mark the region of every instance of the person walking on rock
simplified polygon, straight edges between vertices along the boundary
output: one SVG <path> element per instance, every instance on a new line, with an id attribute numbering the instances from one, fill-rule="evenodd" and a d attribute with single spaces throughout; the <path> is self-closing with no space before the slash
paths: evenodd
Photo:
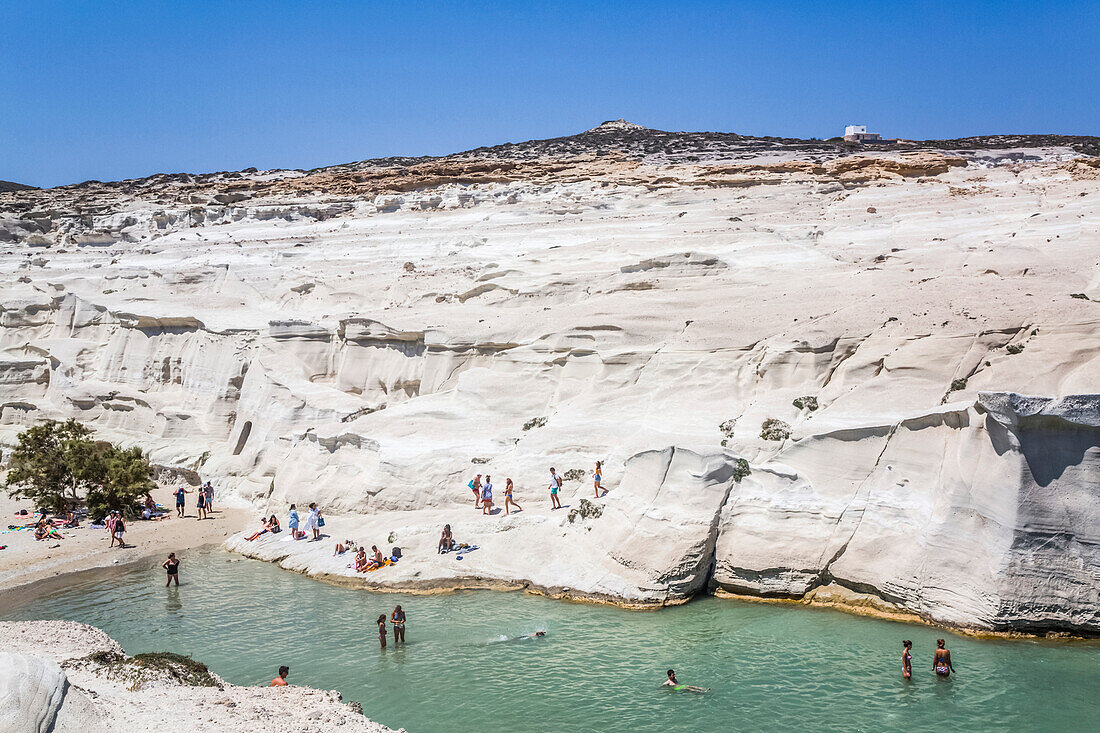
<path id="1" fill-rule="evenodd" d="M 477 474 L 475 478 L 469 482 L 468 486 L 472 491 L 475 497 L 475 508 L 480 508 L 481 502 L 481 474 Z"/>
<path id="2" fill-rule="evenodd" d="M 602 463 L 598 460 L 595 465 L 594 480 L 595 498 L 600 498 L 603 488 L 601 484 L 602 478 L 601 471 L 602 473 Z"/>
<path id="3" fill-rule="evenodd" d="M 562 508 L 558 495 L 560 489 L 562 485 L 562 479 L 556 474 L 555 467 L 550 467 L 550 483 L 549 487 L 552 504 L 552 509 Z"/>
<path id="4" fill-rule="evenodd" d="M 493 502 L 491 477 L 486 475 L 484 484 L 482 488 L 481 500 L 483 514 L 491 515 Z"/>
<path id="5" fill-rule="evenodd" d="M 511 478 L 506 478 L 505 497 L 505 505 L 506 517 L 509 513 L 509 506 L 514 506 L 517 511 L 522 511 L 522 507 L 515 502 L 513 498 L 513 482 Z"/>

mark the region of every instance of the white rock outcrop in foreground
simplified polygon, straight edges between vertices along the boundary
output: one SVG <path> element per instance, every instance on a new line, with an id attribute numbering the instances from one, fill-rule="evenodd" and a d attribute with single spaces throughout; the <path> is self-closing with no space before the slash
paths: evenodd
<path id="1" fill-rule="evenodd" d="M 398 544 L 425 547 L 392 571 L 393 582 L 446 585 L 461 577 L 639 603 L 671 602 L 712 586 L 757 595 L 798 597 L 820 585 L 849 588 L 938 621 L 984 628 L 1097 632 L 1097 427 L 1084 418 L 1100 382 L 1100 165 L 1093 138 L 984 138 L 853 152 L 837 144 L 658 131 L 613 123 L 570 138 L 510 145 L 437 159 L 371 161 L 312 171 L 177 176 L 0 194 L 0 437 L 10 441 L 24 425 L 46 418 L 79 417 L 110 438 L 140 444 L 158 461 L 214 476 L 221 496 L 273 513 L 315 500 L 378 542 L 400 527 Z M 508 519 L 471 517 L 465 484 L 476 470 L 515 481 L 524 513 Z M 444 516 L 486 548 L 458 572 L 430 554 Z M 264 539 L 248 550 L 300 570 L 339 575 L 318 550 L 269 546 Z M 594 461 L 605 461 L 602 515 L 571 524 L 564 517 L 587 493 Z M 570 510 L 547 511 L 546 472 L 550 465 L 585 476 L 570 485 Z M 738 484 L 729 468 L 742 457 L 753 472 Z M 1010 392 L 1052 400 L 1034 415 L 1031 401 Z M 760 435 L 768 419 L 789 426 L 779 430 Z"/>
<path id="2" fill-rule="evenodd" d="M 354 733 L 387 733 L 390 729 L 370 721 L 341 701 L 339 693 L 292 686 L 283 688 L 250 688 L 233 686 L 215 677 L 218 687 L 192 687 L 167 673 L 138 683 L 112 672 L 107 666 L 84 658 L 94 652 L 121 655 L 121 647 L 100 630 L 72 621 L 35 621 L 0 623 L 0 733 L 128 733 L 141 730 L 157 730 L 169 733 L 259 730 L 283 733 L 323 733 L 337 729 Z"/>

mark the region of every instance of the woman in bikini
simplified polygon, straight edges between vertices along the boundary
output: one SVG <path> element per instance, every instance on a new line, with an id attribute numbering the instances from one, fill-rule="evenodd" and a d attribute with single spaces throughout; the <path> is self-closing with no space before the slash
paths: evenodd
<path id="1" fill-rule="evenodd" d="M 595 466 L 594 481 L 595 498 L 600 498 L 603 489 L 601 484 L 602 478 L 601 472 L 602 468 L 602 463 L 598 460 Z"/>
<path id="2" fill-rule="evenodd" d="M 449 524 L 444 526 L 438 546 L 438 553 L 442 554 L 452 549 L 454 542 L 451 528 Z"/>
<path id="3" fill-rule="evenodd" d="M 365 572 L 368 568 L 369 562 L 367 557 L 365 548 L 360 546 L 355 557 L 355 570 L 358 572 Z"/>
<path id="4" fill-rule="evenodd" d="M 386 627 L 386 616 L 383 614 L 378 617 L 377 621 L 380 645 L 382 649 L 386 649 L 386 638 L 387 634 Z"/>
<path id="5" fill-rule="evenodd" d="M 903 640 L 902 665 L 902 673 L 904 679 L 910 679 L 912 674 L 911 661 L 911 655 L 912 641 L 908 640 Z"/>
<path id="6" fill-rule="evenodd" d="M 514 506 L 518 511 L 522 511 L 522 507 L 515 502 L 513 498 L 513 484 L 512 479 L 508 478 L 506 480 L 505 493 L 505 504 L 506 516 L 509 515 L 509 507 Z"/>
<path id="7" fill-rule="evenodd" d="M 390 618 L 393 628 L 395 642 L 395 646 L 399 641 L 405 643 L 405 625 L 406 617 L 401 605 L 397 605 L 392 613 Z"/>
<path id="8" fill-rule="evenodd" d="M 952 664 L 950 652 L 945 647 L 945 639 L 937 639 L 937 648 L 934 652 L 933 661 L 933 670 L 940 677 L 947 678 L 951 673 L 955 671 Z"/>

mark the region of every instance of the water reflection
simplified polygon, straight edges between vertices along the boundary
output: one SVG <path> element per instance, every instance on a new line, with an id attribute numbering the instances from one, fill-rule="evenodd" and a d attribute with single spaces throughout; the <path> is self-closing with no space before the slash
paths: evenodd
<path id="1" fill-rule="evenodd" d="M 183 605 L 179 588 L 175 586 L 173 586 L 166 589 L 167 593 L 166 600 L 166 610 L 169 615 L 178 617 L 182 616 L 182 612 Z"/>

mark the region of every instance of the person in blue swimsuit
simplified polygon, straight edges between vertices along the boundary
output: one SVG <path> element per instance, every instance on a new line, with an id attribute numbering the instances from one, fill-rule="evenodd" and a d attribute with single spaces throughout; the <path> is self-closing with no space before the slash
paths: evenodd
<path id="1" fill-rule="evenodd" d="M 192 492 L 187 491 L 181 484 L 173 494 L 176 500 L 176 509 L 178 517 L 183 518 L 185 515 L 185 495 Z"/>
<path id="2" fill-rule="evenodd" d="M 602 478 L 601 472 L 602 468 L 602 463 L 598 460 L 595 465 L 594 480 L 595 498 L 600 498 L 603 488 L 601 484 Z"/>

